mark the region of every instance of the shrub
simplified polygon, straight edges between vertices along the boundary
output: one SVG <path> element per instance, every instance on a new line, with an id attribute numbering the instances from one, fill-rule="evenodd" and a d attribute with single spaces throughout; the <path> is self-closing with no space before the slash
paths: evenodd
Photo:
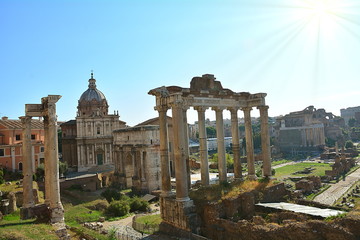
<path id="1" fill-rule="evenodd" d="M 105 191 L 101 193 L 101 196 L 105 198 L 110 204 L 112 202 L 110 201 L 116 200 L 120 200 L 121 196 L 120 192 L 116 190 L 112 189 L 106 189 Z"/>
<path id="2" fill-rule="evenodd" d="M 37 168 L 35 172 L 35 177 L 36 175 L 35 179 L 38 181 L 42 180 L 43 178 L 44 180 L 45 173 L 44 168 L 44 164 L 40 164 Z"/>
<path id="3" fill-rule="evenodd" d="M 109 203 L 105 200 L 98 199 L 98 200 L 93 201 L 88 203 L 88 204 L 84 205 L 87 206 L 85 207 L 91 210 L 104 211 L 109 207 Z"/>
<path id="4" fill-rule="evenodd" d="M 121 200 L 117 201 L 112 201 L 107 209 L 107 214 L 116 217 L 120 217 L 125 215 L 129 213 L 130 209 L 129 203 L 125 201 Z"/>
<path id="5" fill-rule="evenodd" d="M 138 197 L 132 197 L 130 201 L 130 211 L 132 212 L 136 211 L 140 211 L 144 212 L 148 210 L 149 206 L 149 203 L 146 201 Z"/>

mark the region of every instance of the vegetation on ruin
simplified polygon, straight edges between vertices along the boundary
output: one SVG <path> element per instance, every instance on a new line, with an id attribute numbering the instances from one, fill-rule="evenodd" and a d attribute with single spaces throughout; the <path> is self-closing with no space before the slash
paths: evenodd
<path id="1" fill-rule="evenodd" d="M 146 227 L 144 227 L 144 231 L 141 232 L 149 234 L 153 233 L 152 229 L 157 229 L 159 225 L 162 221 L 160 214 L 154 214 L 152 215 L 146 215 L 138 217 L 135 221 L 138 223 L 142 224 Z"/>
<path id="2" fill-rule="evenodd" d="M 51 225 L 47 224 L 42 224 L 36 223 L 35 219 L 29 220 L 21 220 L 19 210 L 7 215 L 5 215 L 0 223 L 0 240 L 23 240 L 27 239 L 42 240 L 40 239 L 49 240 L 54 240 L 58 239 Z"/>
<path id="3" fill-rule="evenodd" d="M 238 196 L 239 194 L 252 191 L 252 190 L 256 190 L 260 191 L 264 190 L 268 186 L 274 185 L 272 181 L 252 181 L 246 180 L 246 181 L 227 183 L 214 184 L 209 186 L 203 186 L 196 190 L 190 192 L 190 197 L 195 201 L 220 201 Z"/>

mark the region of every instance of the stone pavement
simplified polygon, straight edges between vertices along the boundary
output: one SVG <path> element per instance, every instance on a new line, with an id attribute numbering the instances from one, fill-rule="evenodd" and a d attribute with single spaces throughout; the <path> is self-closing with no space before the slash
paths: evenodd
<path id="1" fill-rule="evenodd" d="M 332 186 L 322 193 L 315 197 L 314 201 L 324 204 L 332 205 L 344 194 L 359 180 L 360 180 L 360 168 L 354 172 L 345 177 L 345 179 L 341 180 L 338 182 L 334 184 L 332 184 Z"/>

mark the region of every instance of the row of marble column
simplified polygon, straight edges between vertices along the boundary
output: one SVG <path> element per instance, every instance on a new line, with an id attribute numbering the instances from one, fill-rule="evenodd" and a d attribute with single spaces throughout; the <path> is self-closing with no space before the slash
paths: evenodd
<path id="1" fill-rule="evenodd" d="M 159 112 L 160 138 L 160 150 L 162 181 L 162 196 L 169 196 L 171 191 L 170 178 L 170 172 L 168 146 L 167 109 L 172 108 L 172 114 L 174 142 L 173 144 L 174 148 L 176 187 L 176 200 L 183 201 L 189 200 L 188 193 L 189 184 L 191 184 L 189 173 L 186 165 L 189 157 L 186 114 L 187 107 L 181 101 L 177 101 L 169 106 L 165 104 L 157 106 L 155 109 Z M 199 139 L 200 146 L 199 150 L 201 165 L 201 183 L 204 185 L 209 185 L 209 171 L 205 119 L 205 112 L 208 107 L 197 106 L 193 108 L 198 111 Z M 271 177 L 270 142 L 268 128 L 268 106 L 257 106 L 260 111 L 261 127 L 261 141 L 263 164 L 263 173 L 264 177 Z M 216 114 L 216 128 L 217 134 L 218 156 L 219 181 L 227 181 L 227 173 L 224 138 L 223 111 L 226 108 L 212 107 Z M 242 172 L 240 154 L 239 132 L 238 125 L 238 117 L 237 113 L 239 108 L 231 107 L 227 108 L 231 114 L 232 147 L 234 159 L 234 175 L 235 179 L 242 179 Z M 255 169 L 253 142 L 250 111 L 253 107 L 245 107 L 240 109 L 244 112 L 246 143 L 247 160 L 248 170 L 248 178 L 252 180 L 256 180 Z"/>
<path id="2" fill-rule="evenodd" d="M 60 198 L 59 174 L 58 155 L 58 140 L 56 119 L 55 104 L 58 99 L 54 99 L 55 102 L 46 102 L 47 108 L 46 113 L 43 117 L 44 131 L 44 148 L 45 159 L 44 163 L 45 171 L 45 203 L 50 207 L 50 219 L 51 223 L 64 222 L 64 210 Z M 22 122 L 23 132 L 23 142 L 22 151 L 24 164 L 23 171 L 24 178 L 23 179 L 23 209 L 31 209 L 35 204 L 33 194 L 32 178 L 34 173 L 34 169 L 32 164 L 31 153 L 31 116 L 20 117 Z M 27 217 L 32 217 L 30 213 Z"/>

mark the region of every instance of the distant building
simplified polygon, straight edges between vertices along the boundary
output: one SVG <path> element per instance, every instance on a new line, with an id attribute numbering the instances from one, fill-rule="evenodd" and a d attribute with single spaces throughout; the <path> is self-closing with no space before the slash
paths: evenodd
<path id="1" fill-rule="evenodd" d="M 325 145 L 326 138 L 332 139 L 335 141 L 343 141 L 342 131 L 341 129 L 344 125 L 344 121 L 343 119 L 325 111 L 324 109 L 316 109 L 312 106 L 310 106 L 301 111 L 291 113 L 277 119 L 276 133 L 277 146 L 282 152 L 301 151 L 321 150 Z"/>
<path id="2" fill-rule="evenodd" d="M 341 117 L 345 120 L 345 124 L 348 125 L 349 120 L 352 118 L 356 118 L 357 115 L 360 114 L 360 106 L 356 106 L 358 107 L 349 107 L 345 109 L 340 109 L 341 115 Z"/>
<path id="3" fill-rule="evenodd" d="M 61 125 L 62 133 L 62 142 L 63 160 L 67 162 L 69 166 L 80 172 L 84 171 L 101 169 L 105 166 L 113 167 L 113 131 L 116 129 L 125 128 L 125 122 L 119 120 L 119 116 L 118 113 L 110 114 L 108 112 L 108 103 L 104 95 L 96 86 L 96 82 L 92 73 L 89 82 L 88 89 L 82 94 L 78 102 L 78 110 L 76 120 L 71 120 Z"/>
<path id="4" fill-rule="evenodd" d="M 9 170 L 14 171 L 18 170 L 21 171 L 23 170 L 22 150 L 22 143 L 23 139 L 22 132 L 22 125 L 21 120 L 10 120 L 6 117 L 2 117 L 0 121 L 0 167 L 4 167 Z M 32 161 L 34 170 L 39 164 L 44 163 L 44 135 L 43 122 L 39 120 L 32 119 L 31 124 L 31 134 L 32 156 Z"/>

